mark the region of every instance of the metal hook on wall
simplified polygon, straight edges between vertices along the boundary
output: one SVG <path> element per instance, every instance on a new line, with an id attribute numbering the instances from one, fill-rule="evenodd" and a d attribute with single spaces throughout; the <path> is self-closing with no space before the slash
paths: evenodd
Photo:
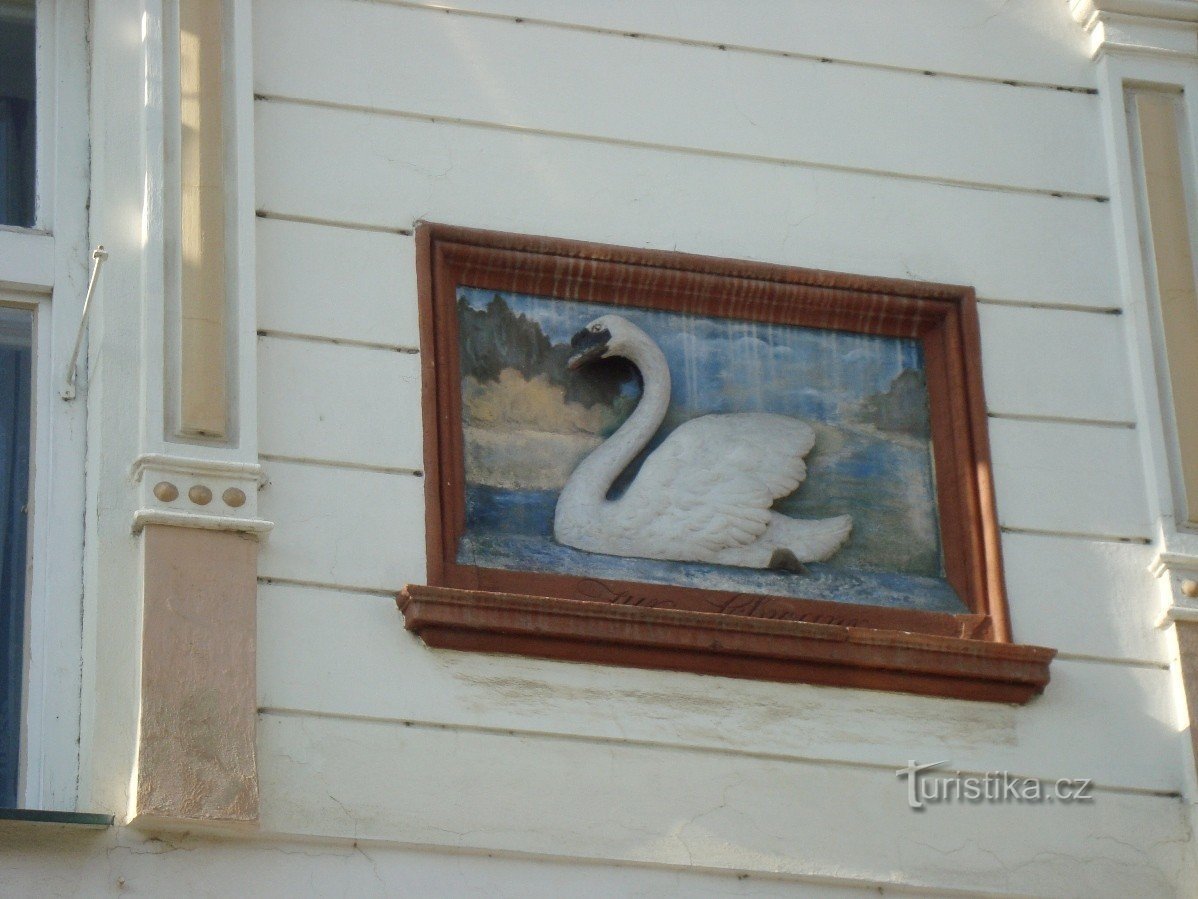
<path id="1" fill-rule="evenodd" d="M 91 256 L 93 263 L 81 314 L 81 318 L 74 346 L 66 372 L 65 386 L 61 394 L 62 399 L 69 401 L 75 399 L 76 395 L 77 363 L 86 326 L 91 302 L 101 266 L 104 260 L 109 256 L 103 245 L 97 245 Z"/>

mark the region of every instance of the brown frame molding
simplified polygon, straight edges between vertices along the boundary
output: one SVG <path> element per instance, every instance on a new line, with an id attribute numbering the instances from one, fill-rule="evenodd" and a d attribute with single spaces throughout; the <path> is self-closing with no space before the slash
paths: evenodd
<path id="1" fill-rule="evenodd" d="M 409 587 L 399 599 L 409 626 L 435 645 L 822 683 L 839 683 L 1020 702 L 1043 689 L 1053 651 L 1011 645 L 990 466 L 976 305 L 973 288 L 862 276 L 422 223 L 417 230 L 426 476 L 426 512 L 429 585 L 451 591 Z M 767 596 L 462 565 L 456 561 L 457 542 L 466 525 L 456 295 L 459 284 L 522 293 L 887 336 L 916 337 L 922 340 L 931 408 L 935 474 L 947 579 L 970 610 L 961 614 L 916 611 L 822 600 Z M 703 633 L 739 634 L 738 641 L 756 645 L 764 637 L 752 629 L 765 620 L 793 630 L 769 636 L 788 645 L 786 669 L 745 661 L 759 651 L 747 645 L 741 662 L 699 660 L 693 644 L 694 614 L 720 623 L 703 625 Z M 976 673 L 961 678 L 935 661 L 892 665 L 883 660 L 930 652 L 925 642 L 936 638 L 969 647 L 932 656 L 991 660 L 994 675 L 1009 668 L 1013 653 L 1039 673 L 1001 688 Z M 672 652 L 623 649 L 611 635 L 639 615 L 643 627 L 671 630 L 681 641 Z M 811 652 L 817 638 L 803 628 L 823 626 L 876 635 L 866 642 L 836 640 L 831 659 Z M 476 607 L 470 628 L 432 623 L 465 601 Z M 611 618 L 612 605 L 631 618 Z M 600 643 L 605 651 L 582 650 Z M 932 668 L 915 678 L 921 664 Z"/>
<path id="2" fill-rule="evenodd" d="M 501 652 L 539 657 L 747 678 L 909 692 L 917 694 L 1023 704 L 1044 690 L 1054 649 L 874 629 L 569 600 L 411 585 L 399 597 L 406 625 L 430 646 L 468 651 Z"/>

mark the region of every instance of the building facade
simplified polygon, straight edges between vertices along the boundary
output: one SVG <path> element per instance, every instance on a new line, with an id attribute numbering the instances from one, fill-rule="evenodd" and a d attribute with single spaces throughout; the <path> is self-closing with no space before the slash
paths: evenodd
<path id="1" fill-rule="evenodd" d="M 904 3 L 539 0 L 1 0 L 0 405 L 4 490 L 4 771 L 12 807 L 0 824 L 0 893 L 7 895 L 682 895 L 1193 895 L 1198 889 L 1192 832 L 1197 783 L 1191 721 L 1198 712 L 1198 389 L 1188 355 L 1197 337 L 1198 4 L 1190 0 L 921 0 Z M 436 648 L 406 628 L 395 595 L 428 580 L 428 343 L 419 312 L 421 226 L 426 223 L 974 289 L 989 453 L 1010 629 L 1016 643 L 1055 649 L 1047 688 L 1024 704 Z M 1084 797 L 910 802 L 911 767 L 934 763 L 961 776 L 1077 785 Z"/>

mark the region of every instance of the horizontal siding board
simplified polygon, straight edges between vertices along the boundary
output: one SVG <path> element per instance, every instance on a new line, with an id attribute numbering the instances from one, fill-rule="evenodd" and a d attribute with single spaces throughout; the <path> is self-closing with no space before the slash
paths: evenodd
<path id="1" fill-rule="evenodd" d="M 259 396 L 258 403 L 259 449 L 264 454 L 294 456 L 382 467 L 420 469 L 423 465 L 422 429 L 420 419 L 420 363 L 417 354 L 386 349 L 341 346 L 315 341 L 259 337 Z"/>
<path id="2" fill-rule="evenodd" d="M 1146 539 L 1151 533 L 1137 431 L 1072 424 L 1014 421 L 991 419 L 989 426 L 993 468 L 1000 525 L 1012 528 Z"/>
<path id="3" fill-rule="evenodd" d="M 981 305 L 979 310 L 987 406 L 991 412 L 1063 417 L 1132 423 L 1136 418 L 1125 346 L 1124 319 L 1116 315 L 1098 315 L 1059 310 Z"/>
<path id="4" fill-rule="evenodd" d="M 258 218 L 256 226 L 258 329 L 414 347 L 417 343 L 417 326 L 414 245 L 410 237 L 307 223 Z"/>
<path id="5" fill-rule="evenodd" d="M 286 561 L 271 554 L 270 573 L 280 577 L 397 591 L 405 584 L 423 577 L 424 480 L 411 475 L 272 461 L 266 467 L 272 486 L 261 495 L 266 517 L 280 524 L 270 543 L 287 547 Z M 990 426 L 1000 522 L 1011 528 L 1122 537 L 1145 537 L 1148 532 L 1135 431 L 1068 424 L 992 420 Z M 1103 616 L 1115 609 L 1095 610 L 1083 585 L 1094 584 L 1084 573 L 1124 571 L 1118 580 L 1108 581 L 1139 596 L 1145 584 L 1136 572 L 1145 561 L 1138 551 L 1113 549 L 1106 568 L 1095 568 L 1105 550 L 1070 549 L 1072 544 L 1058 544 L 1060 558 L 1054 568 L 1041 569 L 1045 556 L 1035 546 L 1007 534 L 1003 542 L 1014 604 L 1029 609 L 1073 583 L 1079 585 L 1068 601 L 1071 614 Z M 1084 629 L 1077 631 L 1068 651 L 1099 656 L 1157 659 L 1157 653 L 1115 652 L 1104 622 L 1102 640 L 1092 645 L 1083 640 Z M 1058 628 L 1038 629 L 1020 631 L 1022 640 L 1061 647 Z M 414 404 L 391 406 L 393 419 L 418 429 Z M 362 530 L 362 508 L 387 516 L 388 525 L 376 531 Z M 403 537 L 407 566 L 393 566 L 397 533 Z M 319 519 L 310 514 L 305 496 L 320 494 Z M 356 537 L 327 541 L 328 527 Z M 346 564 L 346 544 L 352 544 L 352 565 Z M 376 509 L 385 500 L 385 513 Z"/>
<path id="6" fill-rule="evenodd" d="M 265 463 L 269 484 L 261 496 L 262 514 L 277 525 L 264 546 L 261 568 L 264 576 L 397 592 L 407 582 L 422 582 L 425 569 L 423 479 L 410 475 L 308 465 L 269 459 Z M 1148 546 L 1010 533 L 1003 536 L 1004 564 L 1015 635 L 1020 641 L 1054 647 L 1064 653 L 1103 658 L 1161 663 L 1169 659 L 1163 633 L 1154 626 L 1155 583 L 1146 571 L 1155 551 Z"/>
<path id="7" fill-rule="evenodd" d="M 341 469 L 267 459 L 263 464 L 268 483 L 260 495 L 260 514 L 276 526 L 263 543 L 259 564 L 259 575 L 372 589 L 396 590 L 406 582 L 422 582 L 425 576 L 423 479 L 412 475 Z"/>
<path id="8" fill-rule="evenodd" d="M 734 5 L 715 0 L 693 0 L 685 5 L 667 0 L 575 0 L 567 5 L 557 0 L 460 0 L 452 5 L 459 9 L 637 33 L 850 60 L 877 65 L 956 73 L 1004 80 L 1017 79 L 1064 85 L 1093 86 L 1095 79 L 1086 33 L 1070 16 L 1066 4 L 1029 0 L 905 0 L 900 4 L 838 2 L 834 0 L 792 0 L 782 5 L 773 0 L 739 0 Z"/>
<path id="9" fill-rule="evenodd" d="M 345 228 L 260 218 L 257 224 L 259 328 L 268 331 L 414 347 L 418 344 L 414 244 L 412 237 Z M 995 412 L 1129 422 L 1134 419 L 1121 317 L 1029 308 L 982 305 L 980 311 L 988 408 Z M 1078 360 L 1101 360 L 1103 365 L 1079 364 Z"/>
<path id="10" fill-rule="evenodd" d="M 1158 551 L 1152 546 L 1010 533 L 1002 535 L 1003 554 L 1008 602 L 1016 641 L 1056 647 L 1060 652 L 1086 656 L 1168 663 L 1170 656 L 1166 630 L 1157 626 L 1159 585 L 1147 569 Z"/>
<path id="11" fill-rule="evenodd" d="M 474 851 L 502 851 L 748 872 L 905 883 L 925 892 L 938 887 L 967 892 L 1048 895 L 1178 895 L 1186 868 L 1187 834 L 1183 804 L 1166 797 L 1103 794 L 1087 805 L 950 803 L 915 814 L 906 806 L 906 785 L 890 770 L 850 768 L 560 740 L 264 714 L 258 728 L 263 831 L 443 845 Z"/>
<path id="12" fill-rule="evenodd" d="M 498 896 L 507 899 L 582 899 L 586 897 L 684 897 L 688 899 L 785 899 L 800 894 L 803 899 L 879 899 L 876 886 L 856 884 L 850 876 L 835 882 L 814 882 L 799 878 L 748 878 L 733 871 L 713 872 L 682 868 L 556 860 L 499 853 L 473 854 L 446 852 L 439 847 L 400 846 L 379 842 L 355 845 L 346 840 L 316 846 L 311 839 L 241 832 L 235 837 L 121 829 L 118 844 L 87 828 L 49 827 L 4 821 L 0 826 L 4 844 L 4 887 L 10 897 L 104 896 L 122 888 L 148 896 L 234 897 L 249 894 L 279 897 L 351 897 L 355 899 Z M 269 886 L 246 888 L 252 882 Z"/>
<path id="13" fill-rule="evenodd" d="M 256 120 L 258 205 L 282 213 L 409 228 L 417 219 L 895 277 L 972 284 L 984 298 L 1118 306 L 1110 207 L 1097 202 L 947 187 L 923 183 L 559 139 L 276 102 L 259 102 Z M 337 177 L 313 177 L 333 167 Z"/>
<path id="14" fill-rule="evenodd" d="M 389 599 L 280 585 L 263 587 L 260 594 L 259 655 L 262 706 L 397 720 L 411 720 L 679 744 L 745 752 L 824 758 L 902 767 L 907 758 L 950 759 L 953 766 L 978 771 L 1004 769 L 1041 777 L 1088 776 L 1105 785 L 1160 790 L 1179 789 L 1179 738 L 1168 698 L 1169 673 L 1164 669 L 1057 660 L 1047 692 L 1024 708 L 853 690 L 652 672 L 430 650 L 403 629 L 402 616 Z M 363 690 L 355 680 L 336 677 L 340 664 L 351 655 L 383 684 L 403 684 L 403 690 Z M 295 658 L 305 658 L 303 671 L 293 670 Z"/>
<path id="15" fill-rule="evenodd" d="M 1107 191 L 1098 102 L 1092 95 L 1052 90 L 1016 90 L 1007 85 L 741 53 L 714 54 L 707 48 L 631 40 L 604 34 L 525 27 L 478 17 L 434 16 L 423 10 L 352 0 L 257 0 L 255 90 L 260 93 L 500 123 L 521 128 L 591 134 L 609 138 L 1016 187 L 1102 195 Z"/>

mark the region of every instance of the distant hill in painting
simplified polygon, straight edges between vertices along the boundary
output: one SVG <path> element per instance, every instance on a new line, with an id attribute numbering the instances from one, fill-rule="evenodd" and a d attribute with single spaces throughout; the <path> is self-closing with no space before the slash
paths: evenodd
<path id="1" fill-rule="evenodd" d="M 608 359 L 589 367 L 585 377 L 569 371 L 567 367 L 570 351 L 569 343 L 552 344 L 537 322 L 513 311 L 501 295 L 496 295 L 484 309 L 476 309 L 462 297 L 458 301 L 459 338 L 462 374 L 480 382 L 497 381 L 502 371 L 511 369 L 530 379 L 543 374 L 550 383 L 564 388 L 566 401 L 591 406 L 597 403 L 612 404 L 623 387 L 639 383 L 639 376 L 634 366 L 625 359 Z"/>
<path id="2" fill-rule="evenodd" d="M 923 372 L 910 369 L 906 369 L 896 376 L 886 391 L 869 396 L 861 404 L 853 417 L 859 422 L 871 424 L 879 430 L 907 434 L 919 439 L 930 439 L 930 424 L 926 378 Z"/>

